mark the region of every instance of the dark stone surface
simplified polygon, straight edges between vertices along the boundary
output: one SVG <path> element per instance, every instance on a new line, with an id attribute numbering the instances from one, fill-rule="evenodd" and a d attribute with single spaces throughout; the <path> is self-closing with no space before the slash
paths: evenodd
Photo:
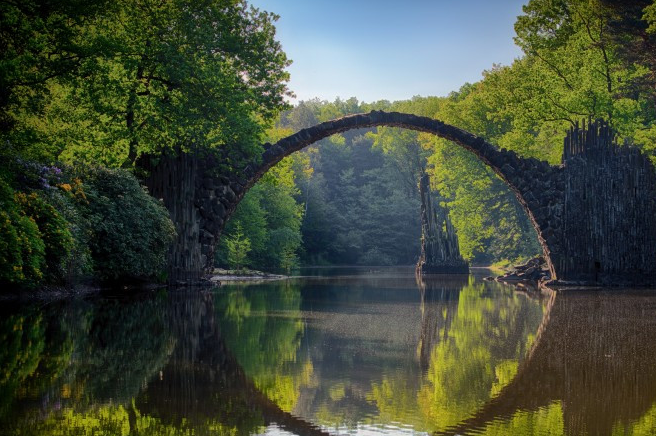
<path id="1" fill-rule="evenodd" d="M 424 173 L 420 179 L 419 187 L 421 202 L 421 224 L 422 228 L 421 245 L 421 253 L 419 261 L 416 266 L 416 273 L 421 275 L 430 274 L 469 274 L 469 264 L 461 257 L 456 231 L 451 222 L 447 210 L 439 204 L 439 201 L 433 201 L 431 197 L 429 174 Z"/>

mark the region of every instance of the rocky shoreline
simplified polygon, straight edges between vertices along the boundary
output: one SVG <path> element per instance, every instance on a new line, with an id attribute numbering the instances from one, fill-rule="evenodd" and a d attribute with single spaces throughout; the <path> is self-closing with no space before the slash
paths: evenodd
<path id="1" fill-rule="evenodd" d="M 282 280 L 289 278 L 289 276 L 277 274 L 268 273 L 256 270 L 251 270 L 247 269 L 241 270 L 228 270 L 219 268 L 215 268 L 208 280 L 215 284 L 223 282 L 248 282 Z"/>
<path id="2" fill-rule="evenodd" d="M 519 282 L 536 282 L 541 283 L 549 281 L 551 278 L 546 262 L 542 256 L 537 256 L 530 259 L 524 264 L 513 266 L 512 270 L 502 275 L 486 277 L 485 280 L 515 284 Z"/>

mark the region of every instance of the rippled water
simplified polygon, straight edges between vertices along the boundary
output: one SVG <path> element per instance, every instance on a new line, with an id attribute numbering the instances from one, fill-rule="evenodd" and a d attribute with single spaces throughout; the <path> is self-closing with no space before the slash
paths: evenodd
<path id="1" fill-rule="evenodd" d="M 625 435 L 656 434 L 656 292 L 630 291 L 540 293 L 519 291 L 472 276 L 443 276 L 416 282 L 411 269 L 356 269 L 305 271 L 321 275 L 270 283 L 229 285 L 200 291 L 172 289 L 130 297 L 107 296 L 41 305 L 3 304 L 0 313 L 0 434 L 160 435 L 353 434 Z"/>

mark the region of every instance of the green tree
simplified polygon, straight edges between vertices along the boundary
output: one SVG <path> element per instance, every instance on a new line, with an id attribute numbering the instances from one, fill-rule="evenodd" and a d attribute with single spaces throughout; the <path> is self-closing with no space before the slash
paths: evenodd
<path id="1" fill-rule="evenodd" d="M 6 82 L 13 85 L 10 100 L 14 122 L 7 124 L 13 133 L 29 130 L 33 133 L 31 138 L 11 136 L 18 147 L 35 149 L 34 155 L 45 150 L 48 158 L 89 161 L 115 166 L 132 166 L 142 153 L 157 153 L 169 149 L 219 152 L 226 165 L 231 166 L 256 153 L 265 126 L 285 105 L 288 60 L 275 38 L 275 15 L 252 8 L 245 1 L 233 0 L 184 1 L 124 0 L 107 5 L 81 8 L 79 20 L 72 18 L 77 1 L 64 2 L 63 12 L 35 0 L 24 8 L 2 4 L 9 11 L 3 15 L 3 29 L 20 28 L 22 38 L 8 36 L 6 44 L 13 49 L 6 52 Z M 47 73 L 38 76 L 39 88 L 19 78 L 23 72 L 41 65 L 41 59 L 73 59 L 65 64 L 67 74 Z M 62 35 L 49 36 L 50 22 L 33 21 L 41 12 L 49 14 Z M 52 54 L 50 39 L 66 48 L 73 47 L 72 53 Z M 42 100 L 38 110 L 29 104 L 35 98 Z M 14 50 L 15 38 L 25 47 Z M 68 22 L 76 23 L 68 31 L 64 24 Z"/>
<path id="2" fill-rule="evenodd" d="M 417 195 L 411 175 L 405 172 L 406 159 L 413 144 L 400 144 L 394 149 L 399 155 L 385 152 L 385 147 L 373 145 L 377 137 L 371 128 L 365 135 L 360 131 L 352 131 L 333 136 L 308 147 L 299 153 L 302 158 L 302 170 L 295 170 L 294 176 L 299 189 L 296 198 L 301 198 L 304 204 L 301 229 L 303 244 L 302 260 L 306 263 L 315 264 L 329 263 L 406 264 L 413 263 L 419 251 L 419 217 Z M 316 100 L 299 103 L 297 107 L 281 116 L 279 127 L 299 128 L 308 127 L 308 123 L 322 121 L 375 108 L 390 108 L 389 102 L 381 102 L 375 106 L 365 105 L 352 98 L 345 101 L 339 99 L 332 103 Z"/>
<path id="3" fill-rule="evenodd" d="M 73 237 L 70 231 L 68 222 L 59 214 L 55 208 L 42 199 L 35 192 L 28 195 L 22 193 L 17 193 L 15 197 L 23 212 L 33 220 L 37 225 L 45 246 L 45 270 L 51 282 L 63 282 L 66 278 L 68 262 L 74 245 Z"/>
<path id="4" fill-rule="evenodd" d="M 22 210 L 16 199 L 16 194 L 7 183 L 0 178 L 0 283 L 16 286 L 34 286 L 41 282 L 44 274 L 46 247 L 36 221 Z"/>
<path id="5" fill-rule="evenodd" d="M 0 134 L 5 135 L 12 131 L 16 136 L 31 140 L 31 132 L 27 125 L 21 125 L 20 113 L 24 111 L 35 114 L 40 114 L 45 110 L 49 95 L 48 84 L 54 79 L 64 79 L 81 73 L 80 68 L 86 57 L 93 53 L 103 53 L 99 39 L 83 37 L 85 26 L 103 11 L 112 10 L 112 2 L 105 0 L 65 0 L 53 2 L 36 0 L 26 0 L 21 2 L 6 1 L 0 2 L 1 29 L 0 34 Z"/>
<path id="6" fill-rule="evenodd" d="M 175 229 L 162 203 L 149 195 L 146 190 L 133 175 L 124 170 L 114 170 L 103 168 L 87 168 L 78 172 L 83 186 L 83 194 L 78 199 L 79 207 L 82 211 L 82 215 L 88 220 L 87 225 L 90 232 L 89 243 L 96 277 L 104 281 L 115 282 L 135 280 L 151 280 L 160 278 L 166 266 L 168 249 L 175 235 Z"/>
<path id="7" fill-rule="evenodd" d="M 248 254 L 251 250 L 251 244 L 249 239 L 244 234 L 242 228 L 241 223 L 237 222 L 234 234 L 231 236 L 226 238 L 226 242 L 228 253 L 227 259 L 230 266 L 234 269 L 239 270 L 248 263 Z"/>

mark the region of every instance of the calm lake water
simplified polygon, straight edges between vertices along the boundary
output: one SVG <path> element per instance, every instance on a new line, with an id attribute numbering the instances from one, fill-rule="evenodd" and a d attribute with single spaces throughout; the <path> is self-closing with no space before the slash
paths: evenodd
<path id="1" fill-rule="evenodd" d="M 322 275 L 261 284 L 228 285 L 203 291 L 171 289 L 131 296 L 106 296 L 55 303 L 20 305 L 3 302 L 0 311 L 0 435 L 171 435 L 336 434 L 637 435 L 656 435 L 656 291 L 529 293 L 481 280 L 484 270 L 467 276 L 443 276 L 417 283 L 410 268 L 358 269 L 304 271 Z"/>

